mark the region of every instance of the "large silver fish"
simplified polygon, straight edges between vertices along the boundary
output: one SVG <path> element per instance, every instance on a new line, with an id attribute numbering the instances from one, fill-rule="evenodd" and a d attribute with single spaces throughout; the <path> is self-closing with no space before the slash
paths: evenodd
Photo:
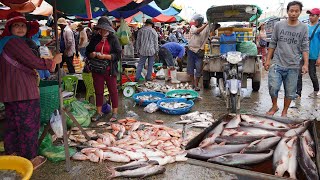
<path id="1" fill-rule="evenodd" d="M 204 147 L 208 146 L 212 144 L 214 144 L 216 137 L 220 136 L 221 132 L 222 133 L 224 126 L 225 123 L 226 125 L 226 122 L 222 122 L 217 126 L 213 129 L 213 130 L 208 133 L 208 137 L 203 140 L 200 144 L 199 147 Z"/>
<path id="2" fill-rule="evenodd" d="M 289 127 L 277 127 L 270 124 L 258 123 L 257 123 L 241 122 L 240 124 L 241 126 L 252 127 L 260 128 L 273 131 L 286 131 L 290 129 Z"/>
<path id="3" fill-rule="evenodd" d="M 225 142 L 227 144 L 245 144 L 250 143 L 257 140 L 262 138 L 262 136 L 220 136 L 216 138 L 215 141 L 217 143 Z"/>
<path id="4" fill-rule="evenodd" d="M 225 128 L 235 128 L 239 127 L 239 124 L 241 121 L 240 115 L 236 115 L 233 119 L 230 120 L 228 124 L 227 124 Z"/>
<path id="5" fill-rule="evenodd" d="M 128 170 L 121 172 L 116 171 L 112 169 L 107 169 L 113 174 L 107 178 L 110 179 L 117 177 L 121 177 L 136 178 L 143 178 L 154 175 L 159 174 L 160 174 L 164 173 L 166 169 L 165 168 L 164 166 L 156 165 L 149 165 L 147 166 L 132 170 Z"/>
<path id="6" fill-rule="evenodd" d="M 158 162 L 153 160 L 148 160 L 150 161 L 134 161 L 124 165 L 115 167 L 112 168 L 112 167 L 109 169 L 114 169 L 116 171 L 120 172 L 128 170 L 132 170 L 136 169 L 150 165 L 159 165 L 159 163 Z"/>
<path id="7" fill-rule="evenodd" d="M 241 120 L 242 119 L 247 122 L 250 123 L 254 123 L 267 124 L 275 127 L 282 128 L 287 128 L 289 127 L 287 123 L 283 123 L 278 121 L 267 118 L 251 115 L 248 115 L 242 114 L 241 116 Z"/>
<path id="8" fill-rule="evenodd" d="M 298 154 L 299 154 L 297 158 L 299 163 L 299 165 L 303 171 L 308 180 L 318 180 L 319 178 L 319 177 L 316 164 L 315 164 L 311 158 L 308 153 L 308 146 L 306 143 L 306 137 L 301 136 L 300 138 L 299 136 L 298 150 Z"/>
<path id="9" fill-rule="evenodd" d="M 257 152 L 262 152 L 273 147 L 274 146 L 280 141 L 281 137 L 275 136 L 277 137 L 272 137 L 264 139 L 257 140 L 253 142 L 247 147 L 242 150 L 241 153 L 245 153 L 252 152 L 250 153 Z"/>
<path id="10" fill-rule="evenodd" d="M 240 153 L 235 153 L 227 154 L 220 156 L 215 157 L 208 160 L 210 162 L 214 162 L 226 165 L 243 165 L 256 164 L 264 161 L 272 156 L 273 152 L 273 150 L 269 150 L 269 152 L 267 153 L 248 154 Z"/>
<path id="11" fill-rule="evenodd" d="M 294 137 L 290 139 L 288 138 L 282 138 L 282 139 L 277 146 L 274 153 L 273 158 L 273 166 L 275 170 L 275 175 L 282 177 L 287 170 L 288 174 L 289 172 L 290 178 L 296 179 L 297 163 L 297 145 L 296 141 L 297 137 Z"/>
<path id="12" fill-rule="evenodd" d="M 201 148 L 199 147 L 188 150 L 188 156 L 190 156 L 198 159 L 207 160 L 210 158 L 222 155 L 231 153 L 235 153 L 239 152 L 249 144 L 228 145 L 215 144 L 205 148 Z"/>
<path id="13" fill-rule="evenodd" d="M 305 132 L 311 122 L 312 121 L 306 121 L 302 123 L 300 124 L 302 125 L 300 125 L 296 128 L 288 130 L 284 135 L 286 137 L 291 137 L 299 135 Z"/>
<path id="14" fill-rule="evenodd" d="M 252 135 L 263 136 L 279 136 L 283 135 L 283 132 L 276 131 L 272 131 L 259 128 L 251 127 L 239 127 L 241 128 L 237 128 L 241 131 L 247 132 Z"/>

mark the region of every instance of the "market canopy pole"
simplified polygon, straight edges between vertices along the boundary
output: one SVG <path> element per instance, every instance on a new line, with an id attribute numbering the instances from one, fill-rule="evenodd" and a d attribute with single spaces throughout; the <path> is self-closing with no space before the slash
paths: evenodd
<path id="1" fill-rule="evenodd" d="M 85 0 L 87 15 L 89 19 L 90 19 L 94 18 L 92 16 L 91 5 L 90 0 Z"/>
<path id="2" fill-rule="evenodd" d="M 61 82 L 62 82 L 61 75 L 61 68 L 59 63 L 58 66 L 58 76 L 59 88 L 60 106 L 60 111 L 62 120 L 63 132 L 63 140 L 65 153 L 66 163 L 66 171 L 70 171 L 71 170 L 71 166 L 69 150 L 68 142 L 67 131 L 65 115 L 63 108 L 63 102 Z M 58 34 L 57 15 L 57 0 L 54 0 L 54 26 L 55 30 L 56 46 L 56 54 L 60 53 L 59 50 L 59 43 Z"/>

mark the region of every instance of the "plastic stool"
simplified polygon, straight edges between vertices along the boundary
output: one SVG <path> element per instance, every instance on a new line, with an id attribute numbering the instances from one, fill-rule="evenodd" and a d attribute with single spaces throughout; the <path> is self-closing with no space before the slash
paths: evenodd
<path id="1" fill-rule="evenodd" d="M 82 73 L 82 77 L 86 88 L 86 98 L 84 98 L 88 101 L 89 101 L 91 96 L 93 96 L 94 100 L 94 102 L 96 102 L 96 98 L 95 91 L 93 83 L 92 73 Z"/>
<path id="2" fill-rule="evenodd" d="M 124 73 L 128 75 L 130 74 L 134 75 L 136 71 L 135 68 L 125 68 Z"/>

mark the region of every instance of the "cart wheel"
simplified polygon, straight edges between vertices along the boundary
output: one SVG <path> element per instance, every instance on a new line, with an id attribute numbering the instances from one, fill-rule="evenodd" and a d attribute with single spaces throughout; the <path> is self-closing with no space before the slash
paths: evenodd
<path id="1" fill-rule="evenodd" d="M 203 87 L 206 89 L 210 88 L 209 87 L 209 85 L 210 81 L 208 80 L 203 80 Z"/>
<path id="2" fill-rule="evenodd" d="M 252 82 L 252 87 L 253 91 L 257 92 L 258 90 L 259 92 L 260 86 L 260 81 L 258 82 Z"/>
<path id="3" fill-rule="evenodd" d="M 232 113 L 236 113 L 237 111 L 237 95 L 235 94 L 231 94 L 230 97 L 230 104 L 231 110 L 230 108 L 231 112 Z"/>

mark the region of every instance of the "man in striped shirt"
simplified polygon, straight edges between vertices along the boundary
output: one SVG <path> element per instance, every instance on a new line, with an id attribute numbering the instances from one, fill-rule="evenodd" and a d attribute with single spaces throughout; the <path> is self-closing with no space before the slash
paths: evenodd
<path id="1" fill-rule="evenodd" d="M 151 19 L 147 19 L 143 28 L 138 31 L 138 34 L 136 42 L 136 48 L 140 58 L 137 69 L 136 74 L 136 81 L 138 82 L 141 77 L 141 73 L 144 65 L 147 59 L 148 59 L 148 67 L 147 74 L 145 79 L 149 81 L 151 80 L 152 70 L 155 58 L 155 54 L 157 53 L 159 49 L 158 44 L 158 35 L 154 28 L 153 27 L 154 24 Z"/>

